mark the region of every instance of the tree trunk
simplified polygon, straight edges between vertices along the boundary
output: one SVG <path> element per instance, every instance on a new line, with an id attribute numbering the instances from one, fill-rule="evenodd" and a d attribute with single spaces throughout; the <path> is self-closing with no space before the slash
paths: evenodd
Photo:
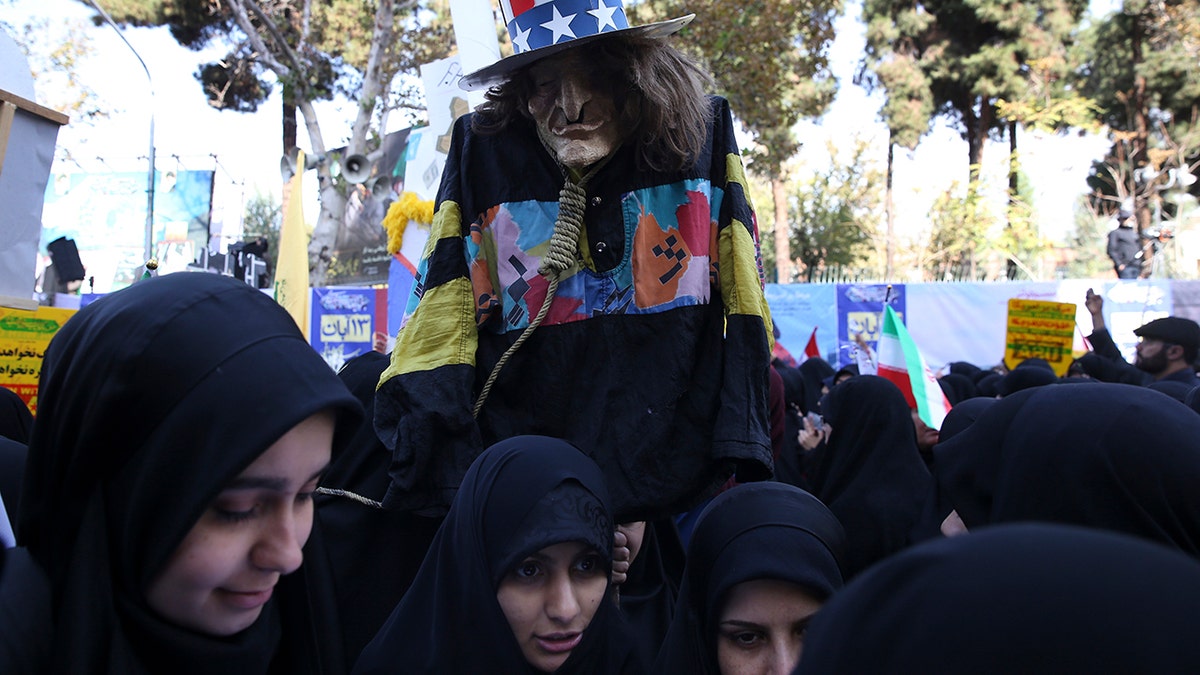
<path id="1" fill-rule="evenodd" d="M 790 226 L 787 215 L 787 203 L 785 185 L 781 176 L 776 175 L 771 178 L 771 182 L 775 219 L 774 236 L 777 283 L 790 283 L 793 278 L 793 265 L 790 248 Z"/>
<path id="2" fill-rule="evenodd" d="M 291 148 L 296 147 L 297 141 L 296 107 L 294 99 L 294 88 L 290 85 L 284 84 L 281 111 L 282 145 L 281 159 Z M 282 182 L 281 207 L 281 213 L 286 214 L 289 201 L 291 197 L 291 180 L 284 178 Z M 303 170 L 297 167 L 297 171 Z"/>
<path id="3" fill-rule="evenodd" d="M 1143 13 L 1138 13 L 1133 16 L 1130 47 L 1134 81 L 1131 102 L 1133 130 L 1135 134 L 1132 143 L 1132 155 L 1130 159 L 1130 167 L 1136 169 L 1146 164 L 1147 160 L 1148 134 L 1148 116 L 1146 92 L 1146 80 L 1139 70 L 1144 60 L 1143 51 L 1145 32 Z M 1133 192 L 1137 229 L 1140 234 L 1150 227 L 1152 216 L 1149 201 L 1154 189 L 1150 187 L 1140 188 L 1134 180 Z M 1147 246 L 1142 263 L 1143 274 L 1148 275 L 1152 265 L 1153 250 Z"/>
<path id="4" fill-rule="evenodd" d="M 1017 124 L 1014 120 L 1009 122 L 1008 129 L 1010 152 L 1008 174 L 1008 204 L 1006 224 L 1011 233 L 1013 229 L 1013 218 L 1019 199 L 1019 166 L 1017 154 Z M 1006 278 L 1010 280 L 1015 279 L 1018 273 L 1018 268 L 1014 258 L 1016 251 L 1008 251 L 1006 263 Z M 1012 239 L 1015 248 L 1016 239 L 1014 235 Z"/>
<path id="5" fill-rule="evenodd" d="M 895 243 L 894 224 L 893 177 L 894 163 L 894 131 L 889 130 L 889 140 L 887 156 L 885 202 L 886 217 L 885 270 L 885 279 L 889 281 L 893 280 Z"/>

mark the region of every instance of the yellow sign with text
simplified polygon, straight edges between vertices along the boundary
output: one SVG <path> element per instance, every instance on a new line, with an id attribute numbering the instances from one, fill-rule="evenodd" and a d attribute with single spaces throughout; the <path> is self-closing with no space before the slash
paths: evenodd
<path id="1" fill-rule="evenodd" d="M 43 357 L 51 339 L 65 322 L 76 312 L 72 309 L 41 307 L 31 311 L 0 306 L 0 385 L 12 390 L 18 394 L 35 415 L 37 411 L 37 389 Z"/>
<path id="2" fill-rule="evenodd" d="M 1030 358 L 1040 358 L 1048 362 L 1058 376 L 1064 376 L 1073 360 L 1073 342 L 1075 327 L 1076 304 L 1014 298 L 1009 300 L 1008 308 L 1005 356 L 1005 364 L 1009 369 L 1014 368 L 1023 361 Z"/>

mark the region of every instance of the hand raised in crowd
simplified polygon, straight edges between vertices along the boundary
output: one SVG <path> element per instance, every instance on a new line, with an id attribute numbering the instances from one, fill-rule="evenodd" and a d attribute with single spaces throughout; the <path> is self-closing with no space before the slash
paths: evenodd
<path id="1" fill-rule="evenodd" d="M 1088 288 L 1085 297 L 1085 306 L 1092 318 L 1094 331 L 1106 330 L 1106 326 L 1103 315 L 1103 297 L 1095 293 L 1092 288 Z"/>
<path id="2" fill-rule="evenodd" d="M 798 442 L 804 451 L 810 451 L 816 447 L 819 443 L 827 439 L 830 427 L 820 422 L 820 417 L 811 414 L 802 418 L 803 427 L 798 433 Z"/>
<path id="3" fill-rule="evenodd" d="M 1088 288 L 1086 292 L 1085 301 L 1085 306 L 1089 313 L 1093 315 L 1099 314 L 1102 312 L 1103 304 L 1103 297 L 1095 293 L 1092 288 Z"/>
<path id="4" fill-rule="evenodd" d="M 646 523 L 644 520 L 628 523 L 618 524 L 614 534 L 612 581 L 613 585 L 620 585 L 626 581 L 628 571 L 639 553 L 644 539 Z"/>

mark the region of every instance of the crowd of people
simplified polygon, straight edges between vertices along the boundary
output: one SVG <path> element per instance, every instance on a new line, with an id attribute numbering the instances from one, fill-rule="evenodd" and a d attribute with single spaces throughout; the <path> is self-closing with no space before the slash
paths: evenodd
<path id="1" fill-rule="evenodd" d="M 940 428 L 927 425 L 892 380 L 811 358 L 794 365 L 774 353 L 755 224 L 727 102 L 705 94 L 707 75 L 667 39 L 692 17 L 630 27 L 620 7 L 555 1 L 504 11 L 518 53 L 463 79 L 466 87 L 488 87 L 488 103 L 456 124 L 430 240 L 394 351 L 360 355 L 334 374 L 281 307 L 258 290 L 225 276 L 179 273 L 140 281 L 79 310 L 53 338 L 42 362 L 36 421 L 20 400 L 6 407 L 0 435 L 0 507 L 0 606 L 0 672 L 97 674 L 436 673 L 750 674 L 896 672 L 1194 672 L 1200 665 L 1193 615 L 1200 600 L 1200 453 L 1191 456 L 1200 437 L 1199 324 L 1177 316 L 1140 326 L 1136 363 L 1125 363 L 1105 325 L 1102 298 L 1088 291 L 1092 348 L 1062 377 L 1034 358 L 1013 367 L 952 363 L 938 381 L 952 406 Z"/>

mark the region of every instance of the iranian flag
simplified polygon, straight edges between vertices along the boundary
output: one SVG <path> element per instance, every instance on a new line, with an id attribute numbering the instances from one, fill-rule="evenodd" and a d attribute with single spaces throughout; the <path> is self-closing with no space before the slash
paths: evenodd
<path id="1" fill-rule="evenodd" d="M 895 383 L 904 395 L 910 407 L 916 409 L 922 421 L 932 429 L 938 430 L 951 406 L 906 328 L 891 307 L 886 306 L 881 335 L 877 348 L 878 361 L 877 374 Z"/>

